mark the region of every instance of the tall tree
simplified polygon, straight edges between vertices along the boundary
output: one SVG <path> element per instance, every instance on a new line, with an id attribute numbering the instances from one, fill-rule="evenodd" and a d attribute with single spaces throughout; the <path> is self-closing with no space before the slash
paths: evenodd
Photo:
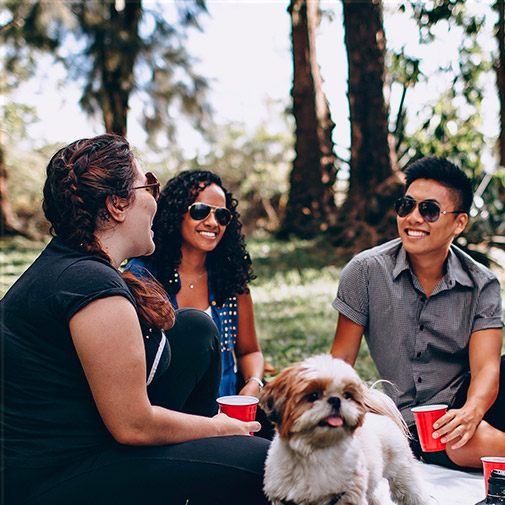
<path id="1" fill-rule="evenodd" d="M 49 48 L 58 60 L 65 64 L 69 72 L 69 77 L 84 83 L 81 104 L 88 114 L 102 113 L 106 131 L 126 134 L 129 101 L 134 92 L 144 103 L 144 123 L 148 132 L 153 134 L 161 130 L 172 135 L 176 126 L 170 107 L 175 107 L 200 126 L 207 116 L 208 106 L 205 102 L 206 80 L 192 71 L 190 57 L 185 48 L 185 29 L 189 26 L 199 27 L 197 19 L 202 12 L 206 12 L 205 0 L 194 0 L 174 3 L 179 20 L 171 24 L 167 19 L 167 5 L 145 3 L 140 0 L 33 0 L 29 2 L 10 1 L 3 4 L 2 13 L 10 29 L 5 31 L 5 41 L 20 50 L 13 53 L 18 56 L 25 45 L 44 51 Z M 55 18 L 50 14 L 57 11 L 59 15 Z"/>
<path id="2" fill-rule="evenodd" d="M 396 235 L 396 221 L 392 207 L 393 202 L 401 192 L 401 183 L 392 167 L 389 143 L 388 126 L 388 111 L 384 96 L 385 54 L 385 37 L 382 19 L 382 2 L 374 0 L 359 2 L 352 0 L 343 0 L 343 7 L 346 47 L 348 58 L 348 97 L 350 110 L 351 134 L 350 176 L 347 199 L 339 210 L 339 218 L 335 227 L 331 230 L 335 244 L 340 247 L 358 250 L 371 246 Z"/>
<path id="3" fill-rule="evenodd" d="M 196 127 L 201 129 L 209 115 L 209 108 L 205 101 L 206 80 L 191 70 L 191 59 L 185 48 L 185 28 L 189 26 L 199 27 L 197 20 L 199 14 L 206 11 L 205 0 L 195 0 L 174 3 L 178 13 L 178 21 L 170 24 L 162 5 L 147 3 L 145 7 L 141 0 L 32 0 L 28 2 L 11 1 L 2 2 L 0 12 L 5 22 L 0 29 L 6 52 L 2 62 L 6 74 L 14 79 L 26 65 L 32 71 L 36 66 L 38 54 L 50 53 L 68 69 L 68 77 L 84 84 L 80 104 L 90 116 L 101 113 L 106 131 L 126 135 L 130 98 L 135 93 L 144 102 L 143 121 L 150 140 L 154 141 L 158 132 L 165 132 L 165 138 L 173 138 L 175 127 L 174 109 L 190 118 Z M 0 173 L 0 222 L 8 220 L 9 213 L 6 206 L 6 171 L 4 166 Z M 9 229 L 8 222 L 3 229 Z"/>
<path id="4" fill-rule="evenodd" d="M 322 89 L 322 80 L 316 56 L 316 33 L 320 20 L 319 1 L 292 0 L 288 9 L 291 17 L 292 31 L 293 73 L 293 86 L 291 92 L 293 103 L 293 113 L 296 123 L 296 138 L 295 147 L 296 155 L 290 177 L 290 189 L 284 217 L 279 234 L 282 238 L 292 234 L 302 237 L 311 237 L 327 227 L 329 217 L 335 208 L 334 197 L 334 185 L 336 177 L 336 157 L 333 151 L 334 145 L 331 137 L 334 126 L 330 116 L 328 104 Z"/>
<path id="5" fill-rule="evenodd" d="M 93 63 L 88 73 L 87 83 L 81 101 L 83 108 L 90 114 L 98 110 L 102 111 L 103 121 L 107 132 L 126 136 L 127 128 L 128 102 L 135 83 L 134 74 L 134 67 L 142 47 L 139 32 L 139 24 L 142 13 L 141 0 L 130 0 L 119 8 L 116 2 L 81 2 L 73 7 L 73 11 L 77 18 L 83 32 L 89 41 L 87 51 L 88 57 L 93 59 Z"/>

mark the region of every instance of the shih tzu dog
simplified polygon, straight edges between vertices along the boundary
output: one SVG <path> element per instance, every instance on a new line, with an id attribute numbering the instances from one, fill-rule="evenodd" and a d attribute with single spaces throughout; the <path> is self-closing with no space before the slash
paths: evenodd
<path id="1" fill-rule="evenodd" d="M 265 465 L 264 490 L 272 505 L 380 505 L 374 491 L 383 476 L 388 480 L 392 500 L 399 505 L 428 505 L 429 497 L 423 492 L 421 482 L 415 470 L 415 461 L 409 447 L 405 422 L 391 399 L 378 390 L 369 388 L 362 382 L 353 368 L 342 360 L 333 358 L 329 355 L 315 356 L 284 370 L 267 384 L 260 395 L 260 404 L 277 430 L 269 450 Z"/>

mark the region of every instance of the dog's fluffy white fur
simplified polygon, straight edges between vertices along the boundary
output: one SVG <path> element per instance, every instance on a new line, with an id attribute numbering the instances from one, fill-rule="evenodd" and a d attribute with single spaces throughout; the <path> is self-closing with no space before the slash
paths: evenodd
<path id="1" fill-rule="evenodd" d="M 424 492 L 415 468 L 415 462 L 408 443 L 406 426 L 400 413 L 390 398 L 378 390 L 366 387 L 352 367 L 342 360 L 333 358 L 329 355 L 315 356 L 284 370 L 267 384 L 260 395 L 260 404 L 277 430 L 269 450 L 265 466 L 264 491 L 273 505 L 328 505 L 334 503 L 341 505 L 380 505 L 375 495 L 376 487 L 383 476 L 388 480 L 393 501 L 401 505 L 427 505 L 430 499 Z"/>

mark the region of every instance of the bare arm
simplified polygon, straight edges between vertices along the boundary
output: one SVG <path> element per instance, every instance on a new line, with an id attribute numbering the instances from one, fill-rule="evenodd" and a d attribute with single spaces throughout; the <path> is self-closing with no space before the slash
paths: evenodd
<path id="1" fill-rule="evenodd" d="M 212 436 L 239 434 L 245 435 L 260 428 L 259 423 L 243 423 L 221 414 L 213 418 L 190 415 L 151 405 L 147 395 L 145 354 L 142 334 L 135 309 L 129 301 L 119 295 L 94 301 L 73 316 L 69 324 L 73 342 L 85 373 L 98 410 L 106 426 L 116 440 L 122 444 L 143 445 L 158 445 L 174 443 Z"/>
<path id="2" fill-rule="evenodd" d="M 363 333 L 364 327 L 354 322 L 339 312 L 339 316 L 336 331 L 331 351 L 333 357 L 342 359 L 354 366 L 358 353 Z"/>
<path id="3" fill-rule="evenodd" d="M 502 335 L 501 329 L 488 329 L 475 332 L 470 336 L 469 353 L 471 380 L 466 401 L 462 408 L 449 410 L 435 425 L 435 429 L 439 428 L 434 437 L 442 436 L 442 442 L 454 442 L 450 449 L 457 449 L 463 447 L 473 436 L 484 415 L 494 402 L 498 393 L 500 369 L 500 359 Z"/>
<path id="4" fill-rule="evenodd" d="M 237 340 L 235 350 L 238 362 L 238 367 L 246 381 L 251 377 L 263 378 L 264 368 L 264 359 L 258 341 L 255 328 L 253 305 L 252 299 L 250 294 L 237 295 L 238 315 L 238 329 Z M 250 381 L 241 389 L 240 394 L 258 396 L 260 388 L 258 383 L 254 381 Z"/>

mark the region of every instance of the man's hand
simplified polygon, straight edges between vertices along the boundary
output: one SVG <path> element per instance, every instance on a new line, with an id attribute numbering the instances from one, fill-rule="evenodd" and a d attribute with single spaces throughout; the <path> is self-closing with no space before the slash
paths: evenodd
<path id="1" fill-rule="evenodd" d="M 449 410 L 446 414 L 436 421 L 433 426 L 435 431 L 432 438 L 441 438 L 442 443 L 450 444 L 451 442 L 456 441 L 450 448 L 454 450 L 463 447 L 473 436 L 478 426 L 482 419 L 473 409 L 464 406 L 463 408 Z"/>

